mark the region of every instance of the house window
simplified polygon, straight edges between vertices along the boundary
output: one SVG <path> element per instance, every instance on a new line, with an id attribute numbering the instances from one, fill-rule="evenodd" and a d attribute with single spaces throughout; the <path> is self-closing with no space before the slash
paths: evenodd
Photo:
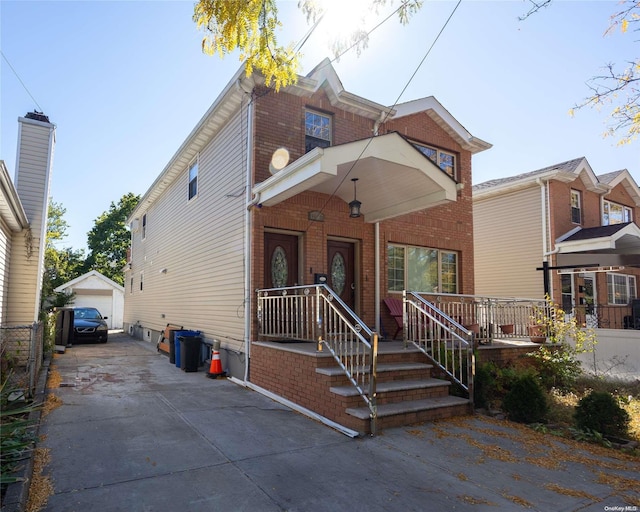
<path id="1" fill-rule="evenodd" d="M 413 143 L 415 147 L 432 161 L 436 165 L 451 177 L 457 180 L 456 176 L 455 155 L 446 151 L 417 143 Z"/>
<path id="2" fill-rule="evenodd" d="M 130 292 L 132 295 L 133 291 L 134 279 L 132 276 L 130 279 Z"/>
<path id="3" fill-rule="evenodd" d="M 571 193 L 571 219 L 573 223 L 577 224 L 581 224 L 581 209 L 580 194 L 578 191 L 572 190 Z"/>
<path id="4" fill-rule="evenodd" d="M 189 166 L 189 175 L 188 196 L 189 200 L 190 200 L 197 195 L 198 175 L 198 164 L 197 159 Z"/>
<path id="5" fill-rule="evenodd" d="M 142 272 L 140 272 L 140 289 L 141 293 L 143 291 L 144 279 L 144 273 Z"/>
<path id="6" fill-rule="evenodd" d="M 421 292 L 457 293 L 457 253 L 421 247 L 389 245 L 387 250 L 388 258 L 388 290 L 398 292 L 406 289 Z"/>
<path id="7" fill-rule="evenodd" d="M 621 305 L 625 305 L 629 304 L 631 300 L 637 297 L 636 278 L 632 275 L 628 275 L 613 273 L 607 273 L 608 304 Z"/>
<path id="8" fill-rule="evenodd" d="M 146 214 L 145 214 L 144 213 L 142 220 L 142 239 L 144 240 L 146 237 L 147 216 Z"/>
<path id="9" fill-rule="evenodd" d="M 308 152 L 317 147 L 325 148 L 331 146 L 331 117 L 312 111 L 305 111 L 305 152 Z"/>
<path id="10" fill-rule="evenodd" d="M 603 218 L 602 225 L 610 225 L 630 222 L 633 220 L 631 208 L 605 200 L 603 202 Z"/>

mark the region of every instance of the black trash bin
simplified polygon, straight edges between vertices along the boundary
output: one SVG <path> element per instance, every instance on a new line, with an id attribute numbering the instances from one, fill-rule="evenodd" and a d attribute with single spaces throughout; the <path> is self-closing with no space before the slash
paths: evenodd
<path id="1" fill-rule="evenodd" d="M 170 330 L 169 333 L 169 341 L 168 339 L 169 347 L 169 360 L 170 364 L 174 364 L 175 366 L 176 360 L 176 359 L 175 336 L 177 331 L 178 330 Z"/>
<path id="2" fill-rule="evenodd" d="M 182 335 L 178 337 L 180 344 L 180 368 L 186 372 L 196 372 L 198 369 L 200 358 L 200 353 L 201 337 L 196 335 Z"/>

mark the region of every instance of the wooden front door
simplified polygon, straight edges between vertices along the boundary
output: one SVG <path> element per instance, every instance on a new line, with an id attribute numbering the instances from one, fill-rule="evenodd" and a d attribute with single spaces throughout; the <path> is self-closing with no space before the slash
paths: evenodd
<path id="1" fill-rule="evenodd" d="M 298 237 L 295 235 L 291 235 L 276 233 L 265 233 L 264 274 L 264 284 L 265 288 L 273 288 L 289 286 L 294 286 L 298 284 Z"/>
<path id="2" fill-rule="evenodd" d="M 355 313 L 356 286 L 355 279 L 355 247 L 353 243 L 333 240 L 328 240 L 327 245 L 328 285 Z"/>

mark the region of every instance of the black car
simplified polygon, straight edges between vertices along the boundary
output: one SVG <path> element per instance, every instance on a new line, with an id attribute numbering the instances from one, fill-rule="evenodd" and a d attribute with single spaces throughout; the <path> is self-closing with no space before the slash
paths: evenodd
<path id="1" fill-rule="evenodd" d="M 74 342 L 85 341 L 90 341 L 102 343 L 106 343 L 108 339 L 108 326 L 106 322 L 107 317 L 103 317 L 96 308 L 86 307 L 78 307 L 73 309 L 74 313 Z"/>

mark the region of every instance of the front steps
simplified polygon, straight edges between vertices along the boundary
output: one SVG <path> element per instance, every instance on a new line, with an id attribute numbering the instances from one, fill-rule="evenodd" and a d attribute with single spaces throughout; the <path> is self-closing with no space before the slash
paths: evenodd
<path id="1" fill-rule="evenodd" d="M 402 349 L 397 352 L 379 352 L 377 390 L 377 430 L 469 414 L 471 410 L 470 400 L 450 395 L 451 382 L 432 377 L 433 365 L 415 360 L 428 360 L 420 351 Z M 371 432 L 370 417 L 370 410 L 354 386 L 349 383 L 341 368 L 335 367 L 316 368 L 316 372 L 321 375 L 336 377 L 346 383 L 339 385 L 331 385 L 329 389 L 339 404 L 352 419 L 347 426 L 362 433 Z M 398 359 L 398 355 L 407 359 L 384 364 L 386 358 Z"/>
<path id="2" fill-rule="evenodd" d="M 317 352 L 314 345 L 309 343 L 287 343 L 257 342 L 252 344 L 251 373 L 251 382 L 348 428 L 363 434 L 371 433 L 371 424 L 369 408 L 332 357 L 327 351 Z M 377 430 L 469 414 L 473 411 L 470 400 L 451 395 L 451 382 L 436 377 L 437 371 L 426 356 L 414 348 L 404 348 L 402 342 L 381 342 L 379 346 L 377 373 Z"/>

